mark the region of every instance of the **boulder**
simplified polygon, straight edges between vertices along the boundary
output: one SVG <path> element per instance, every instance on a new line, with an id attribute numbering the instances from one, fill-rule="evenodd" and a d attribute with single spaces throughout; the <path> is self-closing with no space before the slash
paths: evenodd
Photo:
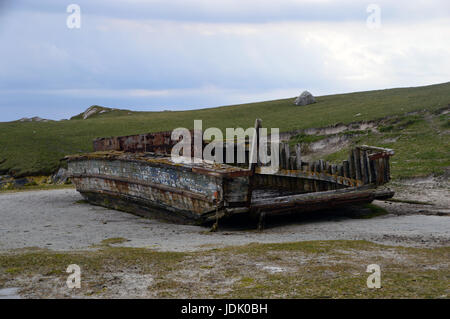
<path id="1" fill-rule="evenodd" d="M 53 120 L 45 119 L 41 118 L 37 116 L 30 118 L 25 117 L 18 120 L 21 122 L 48 122 Z"/>
<path id="2" fill-rule="evenodd" d="M 95 114 L 99 113 L 101 110 L 101 109 L 95 106 L 92 106 L 88 108 L 83 114 L 83 119 L 86 119 L 90 117 Z"/>
<path id="3" fill-rule="evenodd" d="M 295 105 L 299 106 L 310 105 L 308 104 L 316 103 L 314 96 L 309 92 L 308 91 L 304 91 L 295 99 L 294 103 Z"/>
<path id="4" fill-rule="evenodd" d="M 104 107 L 96 105 L 92 105 L 81 114 L 83 119 L 87 119 L 97 114 L 101 114 L 117 110 L 119 109 L 113 108 Z"/>

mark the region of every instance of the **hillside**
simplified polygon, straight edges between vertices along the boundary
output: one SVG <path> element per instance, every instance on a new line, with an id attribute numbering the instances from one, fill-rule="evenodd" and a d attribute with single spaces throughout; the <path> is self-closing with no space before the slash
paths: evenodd
<path id="1" fill-rule="evenodd" d="M 255 118 L 262 118 L 264 127 L 279 127 L 281 132 L 314 127 L 323 127 L 344 123 L 379 120 L 384 118 L 397 116 L 400 120 L 409 112 L 422 111 L 414 123 L 417 133 L 414 138 L 397 138 L 396 142 L 386 144 L 400 151 L 399 158 L 404 158 L 415 138 L 420 139 L 420 146 L 412 157 L 419 161 L 412 165 L 420 166 L 420 156 L 425 156 L 431 160 L 430 169 L 420 170 L 419 175 L 442 172 L 442 168 L 450 166 L 448 114 L 443 114 L 442 110 L 450 105 L 450 82 L 441 84 L 419 87 L 381 90 L 322 96 L 316 98 L 318 103 L 300 107 L 293 105 L 294 97 L 286 99 L 189 111 L 138 112 L 105 108 L 84 120 L 82 114 L 65 121 L 38 122 L 34 121 L 23 122 L 17 121 L 0 123 L 0 174 L 10 174 L 17 177 L 31 175 L 49 175 L 61 165 L 59 160 L 67 154 L 92 151 L 92 138 L 104 136 L 124 135 L 169 130 L 179 127 L 192 128 L 194 119 L 202 119 L 204 128 L 213 126 L 222 129 L 229 127 L 249 127 L 253 125 Z M 392 131 L 386 130 L 383 134 L 403 134 L 403 127 L 396 122 L 392 125 Z M 364 137 L 370 142 L 384 142 L 370 134 Z M 416 175 L 414 169 L 412 174 L 397 175 L 407 177 Z M 431 116 L 433 121 L 421 121 Z M 429 127 L 423 124 L 428 123 Z"/>

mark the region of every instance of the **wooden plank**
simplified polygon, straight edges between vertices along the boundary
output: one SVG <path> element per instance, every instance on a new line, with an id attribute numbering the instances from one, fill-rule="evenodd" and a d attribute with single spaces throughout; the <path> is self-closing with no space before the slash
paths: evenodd
<path id="1" fill-rule="evenodd" d="M 326 171 L 328 174 L 332 174 L 332 164 L 327 162 L 326 165 Z"/>
<path id="2" fill-rule="evenodd" d="M 367 151 L 365 150 L 361 150 L 360 152 L 360 156 L 361 174 L 361 180 L 362 180 L 364 184 L 368 184 L 368 177 L 367 162 L 365 156 L 367 156 Z"/>
<path id="3" fill-rule="evenodd" d="M 289 145 L 288 143 L 284 143 L 284 147 L 285 159 L 284 157 L 285 165 L 285 169 L 289 169 L 289 164 L 290 152 Z"/>
<path id="4" fill-rule="evenodd" d="M 360 153 L 360 149 L 357 147 L 353 149 L 354 164 L 355 168 L 355 179 L 360 180 L 362 180 L 361 170 Z"/>
<path id="5" fill-rule="evenodd" d="M 286 196 L 268 199 L 264 199 L 256 201 L 252 204 L 252 208 L 264 208 L 268 209 L 272 208 L 289 207 L 295 207 L 301 205 L 307 206 L 317 204 L 334 204 L 337 199 L 347 203 L 353 202 L 351 201 L 365 198 L 370 200 L 376 198 L 385 198 L 393 195 L 393 192 L 389 190 L 379 190 L 368 185 L 361 187 L 355 187 L 323 192 L 302 194 Z"/>
<path id="6" fill-rule="evenodd" d="M 332 175 L 336 175 L 337 173 L 337 166 L 336 164 L 332 164 L 331 167 L 331 171 Z"/>
<path id="7" fill-rule="evenodd" d="M 337 169 L 338 171 L 338 176 L 344 176 L 344 168 L 342 164 L 339 164 Z"/>
<path id="8" fill-rule="evenodd" d="M 297 170 L 301 170 L 302 168 L 301 151 L 301 144 L 299 143 L 295 145 L 295 150 L 296 156 L 295 154 L 296 164 Z"/>
<path id="9" fill-rule="evenodd" d="M 249 158 L 249 170 L 253 172 L 253 174 L 258 163 L 258 159 L 259 141 L 259 130 L 262 126 L 262 120 L 260 119 L 256 119 L 255 122 L 255 135 L 253 136 L 250 155 Z"/>
<path id="10" fill-rule="evenodd" d="M 344 168 L 343 176 L 347 178 L 351 177 L 350 176 L 350 169 L 349 162 L 348 160 L 344 160 L 343 163 L 343 170 Z"/>
<path id="11" fill-rule="evenodd" d="M 317 173 L 317 175 L 319 175 L 318 172 L 318 168 L 319 166 L 317 162 L 313 162 L 313 171 L 315 174 L 314 173 L 315 177 Z M 319 179 L 315 179 L 314 182 L 314 191 L 317 192 L 319 191 Z"/>
<path id="12" fill-rule="evenodd" d="M 375 164 L 376 161 L 372 160 L 371 161 L 368 157 L 369 171 L 369 176 L 370 174 L 369 182 L 372 183 L 376 183 L 376 179 Z"/>
<path id="13" fill-rule="evenodd" d="M 349 168 L 349 177 L 353 179 L 356 179 L 356 173 L 354 161 L 354 155 L 353 150 L 350 150 L 349 159 L 348 158 Z"/>
<path id="14" fill-rule="evenodd" d="M 384 174 L 384 162 L 383 158 L 380 158 L 376 160 L 377 162 L 377 167 L 376 165 L 377 174 L 376 172 L 377 178 L 377 180 L 376 184 L 379 185 L 383 184 L 384 182 L 385 177 Z"/>
<path id="15" fill-rule="evenodd" d="M 285 168 L 284 165 L 284 148 L 283 143 L 280 142 L 279 147 L 279 165 L 280 169 L 284 169 Z"/>
<path id="16" fill-rule="evenodd" d="M 368 183 L 370 183 L 373 178 L 372 175 L 371 166 L 369 157 L 369 153 L 370 152 L 366 151 L 365 158 L 367 168 L 368 176 Z"/>
<path id="17" fill-rule="evenodd" d="M 296 160 L 295 156 L 289 156 L 289 169 L 292 170 L 296 170 Z"/>
<path id="18" fill-rule="evenodd" d="M 321 160 L 315 162 L 315 172 L 321 173 L 320 172 L 322 171 L 322 167 L 320 161 Z"/>
<path id="19" fill-rule="evenodd" d="M 390 170 L 389 161 L 389 157 L 385 157 L 387 158 L 383 158 L 384 166 L 384 177 L 385 175 L 384 182 L 387 183 L 390 179 Z"/>

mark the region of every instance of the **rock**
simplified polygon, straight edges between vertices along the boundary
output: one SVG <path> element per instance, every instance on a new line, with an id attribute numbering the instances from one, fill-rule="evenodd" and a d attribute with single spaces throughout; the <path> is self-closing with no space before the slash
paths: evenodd
<path id="1" fill-rule="evenodd" d="M 307 91 L 303 91 L 300 95 L 300 96 L 295 99 L 294 104 L 298 106 L 302 106 L 307 105 L 314 103 L 316 103 L 314 96 L 309 92 Z"/>
<path id="2" fill-rule="evenodd" d="M 88 108 L 83 114 L 83 119 L 86 119 L 97 113 L 99 113 L 101 111 L 98 107 L 94 106 L 92 106 Z"/>
<path id="3" fill-rule="evenodd" d="M 51 178 L 52 183 L 57 184 L 62 184 L 66 183 L 69 177 L 68 178 L 68 173 L 67 169 L 63 168 L 60 168 Z"/>
<path id="4" fill-rule="evenodd" d="M 84 120 L 89 118 L 96 114 L 102 114 L 113 111 L 118 110 L 115 108 L 109 108 L 96 105 L 92 105 L 81 114 Z"/>
<path id="5" fill-rule="evenodd" d="M 23 122 L 48 122 L 53 120 L 45 119 L 41 118 L 37 116 L 30 118 L 25 117 L 18 120 L 18 121 Z"/>

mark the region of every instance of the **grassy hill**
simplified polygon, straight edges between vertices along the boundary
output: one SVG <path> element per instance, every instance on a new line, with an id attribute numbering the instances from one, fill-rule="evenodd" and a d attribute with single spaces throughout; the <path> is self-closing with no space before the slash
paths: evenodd
<path id="1" fill-rule="evenodd" d="M 450 82 L 441 84 L 420 87 L 380 90 L 323 96 L 317 97 L 317 103 L 299 108 L 293 104 L 294 98 L 189 111 L 137 112 L 125 110 L 112 110 L 102 113 L 98 113 L 86 119 L 79 115 L 65 121 L 37 122 L 0 122 L 0 174 L 11 174 L 17 177 L 31 175 L 49 175 L 59 167 L 61 158 L 68 154 L 92 151 L 92 139 L 96 137 L 135 134 L 158 131 L 171 130 L 177 127 L 193 128 L 193 119 L 202 119 L 204 127 L 217 127 L 221 129 L 228 127 L 252 127 L 256 117 L 263 119 L 263 127 L 277 127 L 283 132 L 312 127 L 323 127 L 341 123 L 347 123 L 380 119 L 393 116 L 402 117 L 408 112 L 417 111 L 428 112 L 421 113 L 424 118 L 430 114 L 438 116 L 430 127 L 423 127 L 424 122 L 414 122 L 419 129 L 417 137 L 431 159 L 430 169 L 420 170 L 419 175 L 433 173 L 435 166 L 441 169 L 449 165 L 449 155 L 448 115 L 436 115 L 436 112 L 450 104 Z M 406 158 L 409 146 L 414 140 L 401 138 L 390 146 L 402 151 L 400 158 Z M 420 161 L 413 164 L 420 168 L 421 151 L 419 147 L 412 156 Z M 364 137 L 370 142 L 383 142 L 372 135 Z M 402 134 L 403 129 L 392 125 L 394 134 Z M 403 176 L 414 176 L 414 174 L 406 174 Z"/>

